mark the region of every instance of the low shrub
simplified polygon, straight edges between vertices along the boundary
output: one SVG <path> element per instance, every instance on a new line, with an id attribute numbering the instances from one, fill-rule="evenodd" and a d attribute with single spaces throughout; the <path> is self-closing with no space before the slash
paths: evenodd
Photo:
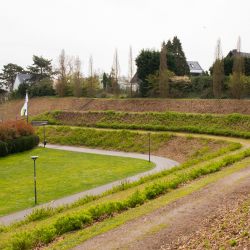
<path id="1" fill-rule="evenodd" d="M 7 121 L 2 124 L 0 124 L 0 141 L 4 141 L 17 138 L 21 136 L 25 136 L 35 134 L 34 128 L 32 127 L 30 123 L 26 123 L 28 122 L 21 120 L 23 121 Z"/>
<path id="2" fill-rule="evenodd" d="M 0 157 L 2 157 L 6 156 L 10 154 L 26 151 L 35 148 L 39 143 L 39 137 L 36 135 L 29 135 L 27 136 L 22 136 L 15 139 L 10 139 L 6 141 L 0 141 Z"/>

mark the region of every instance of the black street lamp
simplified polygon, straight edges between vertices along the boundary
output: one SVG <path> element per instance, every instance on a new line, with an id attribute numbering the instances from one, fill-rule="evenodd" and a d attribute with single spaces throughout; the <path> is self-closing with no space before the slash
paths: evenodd
<path id="1" fill-rule="evenodd" d="M 76 111 L 77 109 L 77 97 L 76 99 Z"/>
<path id="2" fill-rule="evenodd" d="M 42 123 L 42 124 L 44 128 L 44 149 L 46 144 L 45 135 L 45 127 L 46 123 Z"/>
<path id="3" fill-rule="evenodd" d="M 1 110 L 1 118 L 3 124 L 3 108 L 0 108 Z"/>
<path id="4" fill-rule="evenodd" d="M 35 162 L 38 157 L 39 156 L 31 156 L 31 157 L 34 161 L 34 178 L 35 192 L 35 205 L 37 205 L 37 201 L 36 188 L 36 175 Z"/>
<path id="5" fill-rule="evenodd" d="M 151 132 L 147 132 L 149 136 L 149 163 L 150 161 L 150 136 Z"/>

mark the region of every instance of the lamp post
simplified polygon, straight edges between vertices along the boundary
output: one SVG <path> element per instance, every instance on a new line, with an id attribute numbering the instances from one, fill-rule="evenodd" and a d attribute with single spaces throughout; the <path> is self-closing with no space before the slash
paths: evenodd
<path id="1" fill-rule="evenodd" d="M 3 108 L 0 108 L 1 110 L 1 118 L 3 124 Z"/>
<path id="2" fill-rule="evenodd" d="M 37 205 L 37 201 L 36 188 L 36 175 L 35 162 L 38 157 L 39 156 L 31 156 L 31 157 L 34 161 L 34 178 L 35 192 L 35 205 Z"/>
<path id="3" fill-rule="evenodd" d="M 77 109 L 77 97 L 76 99 L 76 111 Z"/>
<path id="4" fill-rule="evenodd" d="M 147 132 L 149 136 L 149 163 L 150 161 L 150 136 L 151 132 Z"/>
<path id="5" fill-rule="evenodd" d="M 16 122 L 18 117 L 19 116 L 16 116 Z"/>
<path id="6" fill-rule="evenodd" d="M 45 135 L 45 127 L 46 123 L 42 123 L 42 124 L 44 128 L 44 149 L 46 144 Z"/>

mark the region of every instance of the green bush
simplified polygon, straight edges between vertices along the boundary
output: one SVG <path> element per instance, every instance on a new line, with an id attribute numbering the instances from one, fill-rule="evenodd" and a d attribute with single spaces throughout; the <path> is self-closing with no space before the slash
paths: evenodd
<path id="1" fill-rule="evenodd" d="M 19 137 L 15 139 L 8 140 L 4 142 L 2 141 L 0 141 L 0 157 L 2 157 L 6 156 L 10 154 L 26 151 L 35 148 L 39 143 L 39 137 L 36 135 L 28 135 L 30 136 L 25 136 Z"/>
<path id="2" fill-rule="evenodd" d="M 56 222 L 55 222 L 54 226 L 57 231 L 58 234 L 61 234 L 78 229 L 79 229 L 84 225 L 82 224 L 91 223 L 93 220 L 90 214 L 86 213 L 87 212 L 79 211 L 81 212 L 72 213 L 68 213 L 57 218 Z"/>

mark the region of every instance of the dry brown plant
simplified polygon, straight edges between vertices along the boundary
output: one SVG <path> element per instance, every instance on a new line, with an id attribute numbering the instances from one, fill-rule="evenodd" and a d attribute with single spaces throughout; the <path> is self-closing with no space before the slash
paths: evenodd
<path id="1" fill-rule="evenodd" d="M 239 36 L 237 44 L 237 52 L 234 58 L 233 72 L 231 86 L 231 93 L 234 98 L 241 99 L 243 96 L 245 92 L 244 73 L 244 59 L 241 53 L 241 39 Z"/>
<path id="2" fill-rule="evenodd" d="M 75 60 L 75 68 L 76 68 L 74 73 L 73 74 L 74 91 L 74 95 L 77 97 L 80 97 L 82 94 L 83 78 L 81 71 L 81 62 L 78 56 Z"/>
<path id="3" fill-rule="evenodd" d="M 128 62 L 129 66 L 129 75 L 128 73 L 129 77 L 130 86 L 129 93 L 129 97 L 132 97 L 133 95 L 133 86 L 132 79 L 134 74 L 133 59 L 132 51 L 132 47 L 130 44 L 129 54 L 129 58 Z"/>
<path id="4" fill-rule="evenodd" d="M 166 52 L 166 45 L 164 40 L 161 47 L 160 58 L 159 75 L 159 93 L 161 97 L 165 98 L 169 96 L 169 90 L 168 73 L 167 61 Z"/>
<path id="5" fill-rule="evenodd" d="M 86 91 L 87 91 L 87 95 L 90 97 L 94 97 L 95 93 L 95 88 L 96 90 L 95 84 L 95 80 L 93 68 L 93 59 L 92 55 L 90 55 L 89 64 L 89 76 L 87 80 Z"/>
<path id="6" fill-rule="evenodd" d="M 213 74 L 213 93 L 215 97 L 220 99 L 222 94 L 222 88 L 225 75 L 224 72 L 224 63 L 222 53 L 221 45 L 221 41 L 222 40 L 218 39 L 215 51 L 215 58 Z"/>
<path id="7" fill-rule="evenodd" d="M 66 95 L 67 77 L 67 58 L 65 52 L 65 50 L 63 49 L 60 55 L 58 60 L 59 64 L 58 71 L 58 77 L 55 88 L 56 89 L 56 93 L 60 96 L 62 96 L 62 97 Z"/>
<path id="8" fill-rule="evenodd" d="M 116 98 L 118 98 L 120 90 L 118 81 L 119 77 L 120 69 L 118 57 L 118 53 L 117 48 L 115 51 L 113 65 L 112 69 L 113 69 L 112 84 L 113 93 Z M 112 73 L 112 72 L 111 70 L 111 75 Z"/>

